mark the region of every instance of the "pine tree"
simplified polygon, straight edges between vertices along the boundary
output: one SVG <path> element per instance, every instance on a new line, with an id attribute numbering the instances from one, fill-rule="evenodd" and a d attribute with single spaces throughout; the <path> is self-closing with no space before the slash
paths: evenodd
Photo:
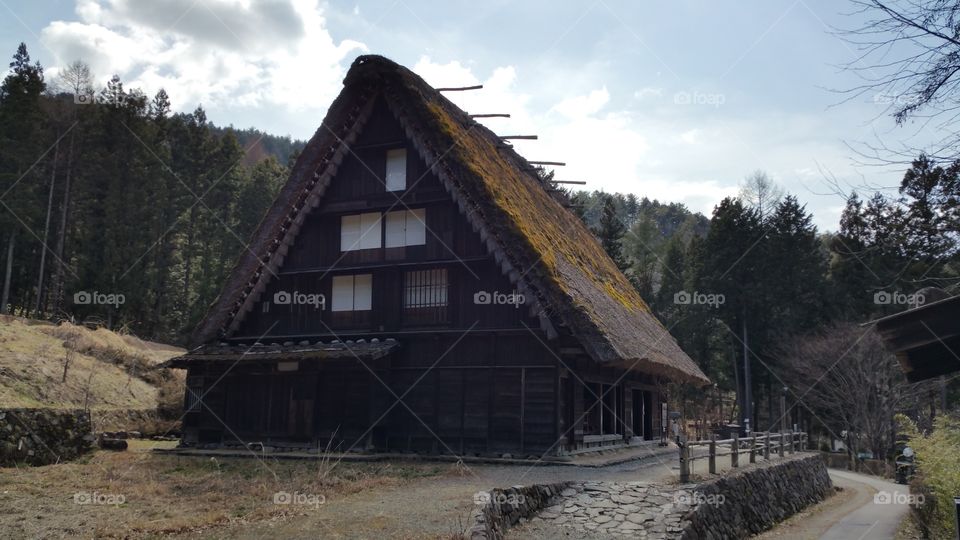
<path id="1" fill-rule="evenodd" d="M 623 270 L 627 267 L 623 256 L 622 249 L 621 240 L 626 230 L 625 226 L 617 211 L 614 196 L 607 195 L 603 203 L 601 215 L 599 223 L 595 233 L 600 240 L 604 249 L 620 270 Z"/>
<path id="2" fill-rule="evenodd" d="M 43 116 L 39 100 L 46 87 L 42 68 L 39 63 L 32 64 L 26 45 L 21 42 L 10 64 L 10 71 L 0 87 L 0 190 L 2 205 L 0 209 L 0 225 L 4 232 L 5 248 L 3 252 L 3 286 L 0 295 L 0 313 L 6 313 L 14 303 L 21 309 L 28 309 L 32 304 L 30 297 L 37 276 L 32 272 L 39 264 L 39 252 L 43 248 L 31 231 L 43 230 L 44 211 L 34 201 L 45 200 L 41 172 L 34 164 L 43 153 Z M 15 300 L 11 291 L 20 291 L 21 295 Z"/>

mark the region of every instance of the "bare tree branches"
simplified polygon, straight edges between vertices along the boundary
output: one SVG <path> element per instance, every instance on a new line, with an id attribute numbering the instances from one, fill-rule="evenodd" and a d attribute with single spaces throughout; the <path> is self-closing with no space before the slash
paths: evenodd
<path id="1" fill-rule="evenodd" d="M 848 444 L 868 449 L 881 459 L 892 446 L 896 427 L 894 413 L 915 411 L 922 398 L 931 394 L 929 385 L 907 383 L 893 355 L 885 350 L 879 338 L 872 329 L 846 324 L 830 328 L 817 335 L 805 336 L 795 339 L 784 349 L 784 380 L 791 385 L 803 404 L 811 409 L 835 436 L 847 431 Z"/>
<path id="2" fill-rule="evenodd" d="M 960 115 L 960 3 L 956 0 L 850 0 L 857 7 L 851 15 L 866 18 L 858 28 L 840 31 L 845 40 L 857 49 L 859 56 L 843 67 L 861 77 L 864 83 L 844 91 L 849 99 L 871 94 L 875 102 L 887 105 L 887 111 L 900 126 L 911 120 L 920 120 L 923 131 L 934 136 L 933 148 L 922 149 L 934 158 L 954 160 L 960 157 L 960 139 L 955 128 Z M 879 146 L 869 146 L 863 156 L 888 162 L 889 158 L 915 157 L 919 152 L 914 148 L 892 148 L 881 142 Z"/>

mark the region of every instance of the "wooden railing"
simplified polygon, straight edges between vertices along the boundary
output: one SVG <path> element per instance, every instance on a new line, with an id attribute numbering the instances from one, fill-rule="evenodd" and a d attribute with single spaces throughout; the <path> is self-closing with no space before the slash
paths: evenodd
<path id="1" fill-rule="evenodd" d="M 730 465 L 735 468 L 739 467 L 741 454 L 748 454 L 749 463 L 755 463 L 758 453 L 765 460 L 769 460 L 772 454 L 781 457 L 806 449 L 808 438 L 806 432 L 798 432 L 788 431 L 783 433 L 777 432 L 754 432 L 748 437 L 735 437 L 728 439 L 717 440 L 714 436 L 707 440 L 683 441 L 679 442 L 680 460 L 680 483 L 689 482 L 692 463 L 697 460 L 709 460 L 709 473 L 717 474 L 717 457 L 730 456 Z M 707 447 L 707 453 L 696 455 L 694 449 L 698 448 Z"/>

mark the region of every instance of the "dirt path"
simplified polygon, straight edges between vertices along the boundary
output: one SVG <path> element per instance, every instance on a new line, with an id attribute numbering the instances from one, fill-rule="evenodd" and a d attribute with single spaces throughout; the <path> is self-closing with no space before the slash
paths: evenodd
<path id="1" fill-rule="evenodd" d="M 786 538 L 802 540 L 889 539 L 895 538 L 897 527 L 908 511 L 907 506 L 902 504 L 875 504 L 874 497 L 878 492 L 894 493 L 906 495 L 908 491 L 907 487 L 870 476 L 830 469 L 830 474 L 835 486 L 842 488 L 841 492 L 786 521 L 770 531 L 756 537 L 760 539 Z"/>

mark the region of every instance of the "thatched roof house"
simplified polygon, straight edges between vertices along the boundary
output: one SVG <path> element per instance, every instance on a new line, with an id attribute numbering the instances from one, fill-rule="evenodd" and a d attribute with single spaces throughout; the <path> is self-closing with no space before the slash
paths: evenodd
<path id="1" fill-rule="evenodd" d="M 332 291 L 323 281 L 329 273 L 368 268 L 375 281 L 388 282 L 386 261 L 391 260 L 390 247 L 376 244 L 359 263 L 342 264 L 343 257 L 355 255 L 345 247 L 335 251 L 341 256 L 310 267 L 296 265 L 310 257 L 299 253 L 316 238 L 336 238 L 323 233 L 337 227 L 347 208 L 368 212 L 382 208 L 384 217 L 394 209 L 425 205 L 427 237 L 422 243 L 447 252 L 445 266 L 443 302 L 446 329 L 466 329 L 475 308 L 459 306 L 459 321 L 445 311 L 467 293 L 460 290 L 469 276 L 457 276 L 457 266 L 478 265 L 473 275 L 478 281 L 472 290 L 493 290 L 502 279 L 526 298 L 521 317 L 529 317 L 539 336 L 534 346 L 551 350 L 541 364 L 553 364 L 552 381 L 584 369 L 641 377 L 647 386 L 666 380 L 703 385 L 710 381 L 683 351 L 581 221 L 555 198 L 530 164 L 492 131 L 480 124 L 411 71 L 383 57 L 370 55 L 357 58 L 345 79 L 344 88 L 300 156 L 289 179 L 238 260 L 221 293 L 192 337 L 196 350 L 172 363 L 184 367 L 200 365 L 208 348 L 238 347 L 255 342 L 309 342 L 326 338 L 397 339 L 402 352 L 389 353 L 390 363 L 414 353 L 413 334 L 437 334 L 437 327 L 412 329 L 401 320 L 339 331 L 321 317 L 317 327 L 276 324 L 261 335 L 271 317 L 261 306 L 289 275 L 316 272 L 321 292 Z M 407 189 L 395 201 L 388 197 L 359 187 L 369 173 L 383 183 L 383 147 L 406 152 Z M 514 328 L 506 332 L 535 333 L 522 321 L 501 317 L 488 328 Z M 602 404 L 603 396 L 596 396 L 601 409 L 616 409 L 622 422 L 630 401 L 621 388 L 617 403 Z M 419 246 L 408 247 L 405 262 L 389 272 L 414 263 L 440 268 L 441 264 L 413 254 Z M 443 198 L 464 227 L 430 218 L 444 213 L 437 198 Z M 351 184 L 355 197 L 331 196 L 339 182 Z M 399 303 L 404 302 L 398 286 L 383 294 Z M 458 248 L 460 241 L 477 243 L 476 251 Z M 382 299 L 382 310 L 406 309 Z M 373 310 L 376 319 L 378 300 L 374 297 Z"/>

